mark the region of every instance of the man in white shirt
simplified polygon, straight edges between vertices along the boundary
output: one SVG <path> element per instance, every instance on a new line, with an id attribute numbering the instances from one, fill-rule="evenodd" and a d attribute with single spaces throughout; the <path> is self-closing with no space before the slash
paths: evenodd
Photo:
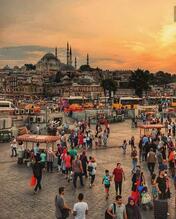
<path id="1" fill-rule="evenodd" d="M 75 219 L 86 219 L 86 215 L 88 214 L 88 205 L 87 203 L 83 201 L 84 197 L 84 196 L 81 192 L 78 196 L 78 202 L 74 204 L 73 210 L 73 214 L 75 217 Z"/>

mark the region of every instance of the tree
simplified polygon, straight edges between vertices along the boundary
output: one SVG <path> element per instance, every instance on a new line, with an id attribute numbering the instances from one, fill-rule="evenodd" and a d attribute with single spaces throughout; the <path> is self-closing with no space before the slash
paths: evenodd
<path id="1" fill-rule="evenodd" d="M 138 69 L 137 70 L 133 72 L 129 80 L 129 86 L 134 89 L 135 89 L 135 92 L 137 96 L 142 97 L 144 91 L 146 91 L 150 89 L 150 85 L 152 77 L 152 75 L 149 71 Z"/>
<path id="2" fill-rule="evenodd" d="M 157 72 L 154 76 L 155 80 L 155 84 L 158 85 L 165 85 L 171 83 L 172 83 L 173 79 L 171 74 L 169 73 L 165 73 L 162 71 Z"/>
<path id="3" fill-rule="evenodd" d="M 27 71 L 30 70 L 36 70 L 36 66 L 32 64 L 25 64 L 26 69 Z"/>
<path id="4" fill-rule="evenodd" d="M 105 97 L 106 95 L 106 91 L 110 92 L 109 93 L 109 97 L 111 97 L 111 92 L 113 91 L 114 93 L 117 89 L 117 82 L 111 79 L 105 79 L 101 81 L 101 85 L 104 91 Z"/>

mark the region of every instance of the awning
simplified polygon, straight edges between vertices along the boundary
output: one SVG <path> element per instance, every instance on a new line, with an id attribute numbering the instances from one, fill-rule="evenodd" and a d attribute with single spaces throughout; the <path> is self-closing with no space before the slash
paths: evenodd
<path id="1" fill-rule="evenodd" d="M 147 125 L 142 124 L 144 125 L 139 125 L 139 128 L 142 129 L 160 129 L 166 127 L 164 125 L 160 124 L 145 124 Z"/>
<path id="2" fill-rule="evenodd" d="M 53 143 L 59 140 L 60 138 L 59 136 L 55 136 L 43 135 L 37 135 L 25 134 L 17 137 L 17 141 L 29 142 L 42 143 Z"/>

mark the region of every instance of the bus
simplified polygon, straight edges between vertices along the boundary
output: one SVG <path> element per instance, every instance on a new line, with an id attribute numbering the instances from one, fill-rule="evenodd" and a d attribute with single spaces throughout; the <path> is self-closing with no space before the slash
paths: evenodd
<path id="1" fill-rule="evenodd" d="M 6 113 L 10 112 L 8 113 L 13 112 L 14 112 L 18 109 L 17 108 L 11 101 L 7 101 L 3 100 L 1 101 L 0 102 L 0 111 L 1 113 L 4 112 L 8 112 Z"/>
<path id="2" fill-rule="evenodd" d="M 66 104 L 70 105 L 75 104 L 83 105 L 85 102 L 88 102 L 88 99 L 86 97 L 78 96 L 69 96 L 71 97 L 67 97 L 63 98 L 62 103 L 63 101 L 67 103 Z"/>
<path id="3" fill-rule="evenodd" d="M 168 97 L 164 96 L 158 97 L 148 96 L 150 97 L 146 97 L 146 101 L 148 105 L 156 105 L 168 103 L 168 104 L 172 103 L 173 99 L 173 97 L 170 97 L 166 96 Z"/>
<path id="4" fill-rule="evenodd" d="M 119 98 L 114 100 L 114 104 L 113 102 L 112 107 L 114 109 L 120 109 L 124 108 L 131 109 L 135 109 L 138 107 L 136 106 L 142 105 L 143 101 L 143 99 L 142 98 L 134 97 L 121 97 Z"/>

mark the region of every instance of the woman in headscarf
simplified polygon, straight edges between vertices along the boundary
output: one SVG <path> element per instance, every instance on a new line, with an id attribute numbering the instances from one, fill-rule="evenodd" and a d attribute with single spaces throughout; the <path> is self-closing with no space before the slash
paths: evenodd
<path id="1" fill-rule="evenodd" d="M 127 203 L 126 208 L 127 218 L 130 219 L 142 219 L 139 207 L 136 205 L 134 200 L 132 196 L 131 195 L 128 199 L 128 205 Z"/>
<path id="2" fill-rule="evenodd" d="M 83 169 L 83 173 L 86 178 L 88 177 L 87 171 L 87 167 L 88 161 L 86 154 L 86 153 L 85 149 L 80 156 L 80 161 L 81 159 Z"/>

